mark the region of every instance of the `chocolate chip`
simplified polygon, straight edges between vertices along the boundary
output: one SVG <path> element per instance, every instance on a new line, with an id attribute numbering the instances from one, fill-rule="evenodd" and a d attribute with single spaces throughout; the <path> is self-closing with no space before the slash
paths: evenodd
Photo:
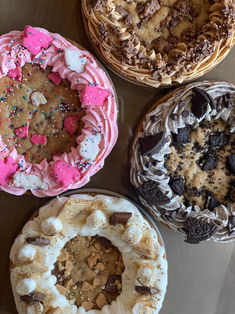
<path id="1" fill-rule="evenodd" d="M 189 200 L 187 199 L 185 199 L 184 204 L 186 208 L 191 206 L 191 204 Z"/>
<path id="2" fill-rule="evenodd" d="M 235 175 L 235 155 L 229 155 L 228 157 L 227 155 L 226 162 L 226 166 L 229 171 L 234 175 Z"/>
<path id="3" fill-rule="evenodd" d="M 172 113 L 170 116 L 170 118 L 174 121 L 176 121 L 178 119 L 178 115 L 176 113 Z"/>
<path id="4" fill-rule="evenodd" d="M 156 287 L 140 286 L 135 286 L 135 288 L 136 292 L 142 295 L 157 294 L 159 293 L 159 289 L 155 288 Z"/>
<path id="5" fill-rule="evenodd" d="M 159 133 L 142 138 L 139 138 L 140 149 L 140 153 L 143 155 L 151 155 L 156 153 L 159 152 L 165 142 L 165 133 L 163 132 L 159 132 Z"/>
<path id="6" fill-rule="evenodd" d="M 213 235 L 216 230 L 216 226 L 203 221 L 199 219 L 193 217 L 189 217 L 185 223 L 186 237 L 185 242 L 193 244 L 197 244 L 203 241 L 208 239 Z"/>
<path id="7" fill-rule="evenodd" d="M 157 170 L 155 174 L 158 176 L 162 176 L 163 174 L 164 173 L 160 170 Z"/>
<path id="8" fill-rule="evenodd" d="M 153 115 L 151 115 L 150 119 L 152 122 L 156 122 L 158 120 L 157 116 Z"/>
<path id="9" fill-rule="evenodd" d="M 26 242 L 34 245 L 41 246 L 45 246 L 50 244 L 50 240 L 45 238 L 36 238 L 38 237 L 32 238 L 34 237 L 30 237 L 26 239 Z"/>
<path id="10" fill-rule="evenodd" d="M 185 119 L 186 118 L 189 116 L 189 111 L 187 110 L 183 110 L 182 115 Z"/>
<path id="11" fill-rule="evenodd" d="M 204 90 L 203 90 L 196 87 L 194 88 L 193 89 L 193 93 L 191 109 L 192 113 L 199 119 L 204 116 L 205 112 L 206 114 L 208 104 L 213 108 L 215 108 L 215 104 L 213 98 Z"/>
<path id="12" fill-rule="evenodd" d="M 114 212 L 111 216 L 109 220 L 109 223 L 112 225 L 122 224 L 125 225 L 132 216 L 132 213 L 130 212 Z"/>
<path id="13" fill-rule="evenodd" d="M 229 140 L 229 135 L 225 134 L 222 132 L 219 131 L 214 134 L 210 136 L 209 141 L 209 145 L 212 147 L 221 147 L 227 144 Z"/>
<path id="14" fill-rule="evenodd" d="M 179 128 L 178 130 L 178 134 L 173 134 L 173 139 L 176 144 L 185 144 L 190 143 L 190 131 L 188 127 L 187 126 L 183 128 Z"/>
<path id="15" fill-rule="evenodd" d="M 180 178 L 171 178 L 169 184 L 174 193 L 178 195 L 182 195 L 184 192 L 184 180 L 181 176 Z"/>
<path id="16" fill-rule="evenodd" d="M 38 302 L 43 303 L 43 302 L 45 298 L 45 294 L 41 292 L 35 292 L 37 291 L 33 292 L 29 294 L 21 296 L 20 298 L 23 302 L 30 303 L 34 303 Z"/>
<path id="17" fill-rule="evenodd" d="M 180 107 L 184 107 L 186 105 L 185 101 L 181 100 L 180 101 L 178 105 Z"/>
<path id="18" fill-rule="evenodd" d="M 121 277 L 120 275 L 116 275 L 112 274 L 114 275 L 109 275 L 109 276 L 105 285 L 104 291 L 105 290 L 107 292 L 116 294 L 118 291 L 117 284 L 116 286 L 116 281 L 119 281 L 121 284 Z"/>
<path id="19" fill-rule="evenodd" d="M 201 168 L 203 169 L 201 170 L 210 170 L 214 169 L 217 165 L 218 159 L 217 157 L 210 154 L 205 160 L 204 163 L 203 163 Z"/>
<path id="20" fill-rule="evenodd" d="M 147 162 L 145 165 L 146 168 L 149 168 L 150 164 L 150 162 Z"/>
<path id="21" fill-rule="evenodd" d="M 160 189 L 157 182 L 150 180 L 148 181 L 147 181 L 138 188 L 138 192 L 141 197 L 144 198 L 149 205 L 156 205 L 156 206 L 168 204 L 170 201 L 170 200 Z"/>
<path id="22" fill-rule="evenodd" d="M 103 247 L 107 249 L 108 248 L 111 246 L 111 241 L 104 237 L 96 235 L 96 241 L 98 241 Z"/>

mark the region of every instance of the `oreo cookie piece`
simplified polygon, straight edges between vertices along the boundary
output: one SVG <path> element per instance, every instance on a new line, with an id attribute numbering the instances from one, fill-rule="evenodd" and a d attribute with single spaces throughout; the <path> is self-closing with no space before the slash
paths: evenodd
<path id="1" fill-rule="evenodd" d="M 209 239 L 214 233 L 215 232 L 217 227 L 201 220 L 193 217 L 189 217 L 185 223 L 185 225 L 186 237 L 185 242 L 193 244 L 197 244 L 201 242 L 202 241 Z"/>
<path id="2" fill-rule="evenodd" d="M 228 143 L 229 141 L 229 135 L 225 134 L 222 132 L 219 131 L 214 134 L 210 136 L 209 141 L 209 146 L 214 147 L 222 147 Z"/>
<path id="3" fill-rule="evenodd" d="M 176 145 L 179 145 L 186 144 L 190 143 L 190 131 L 189 127 L 185 126 L 187 127 L 181 128 L 178 129 L 178 134 L 173 134 L 173 140 Z"/>
<path id="4" fill-rule="evenodd" d="M 215 108 L 215 103 L 213 99 L 206 91 L 196 87 L 194 88 L 193 89 L 193 95 L 192 100 L 191 111 L 194 115 L 195 117 L 199 119 L 203 117 L 205 114 L 207 110 L 207 107 L 209 104 L 212 109 Z"/>
<path id="5" fill-rule="evenodd" d="M 144 155 L 151 155 L 159 152 L 165 142 L 165 133 L 163 132 L 159 132 L 159 133 L 142 138 L 139 139 L 140 151 L 141 154 Z"/>
<path id="6" fill-rule="evenodd" d="M 137 191 L 140 196 L 150 205 L 160 206 L 161 205 L 165 205 L 169 203 L 171 201 L 170 200 L 160 189 L 157 182 L 153 181 L 154 180 L 151 180 L 147 181 L 140 186 Z"/>
<path id="7" fill-rule="evenodd" d="M 210 210 L 211 211 L 213 211 L 215 207 L 217 207 L 221 205 L 222 204 L 218 201 L 212 196 L 208 196 L 207 203 L 206 201 L 205 208 L 206 208 Z"/>
<path id="8" fill-rule="evenodd" d="M 181 177 L 177 178 L 171 178 L 169 184 L 174 193 L 178 195 L 182 195 L 183 194 L 185 189 L 184 186 L 184 179 Z"/>
<path id="9" fill-rule="evenodd" d="M 226 166 L 229 171 L 230 173 L 231 171 L 231 174 L 235 175 L 235 155 L 229 155 L 228 157 L 227 155 L 226 162 Z"/>
<path id="10" fill-rule="evenodd" d="M 210 170 L 214 169 L 217 165 L 218 161 L 218 158 L 215 156 L 211 154 L 209 154 L 206 158 L 204 162 L 201 167 L 203 171 L 204 170 Z"/>

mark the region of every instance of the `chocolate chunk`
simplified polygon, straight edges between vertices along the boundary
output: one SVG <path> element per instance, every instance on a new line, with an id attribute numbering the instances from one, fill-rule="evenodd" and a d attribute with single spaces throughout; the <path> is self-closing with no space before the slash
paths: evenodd
<path id="1" fill-rule="evenodd" d="M 178 195 L 182 195 L 184 192 L 184 180 L 181 176 L 180 178 L 171 178 L 169 184 L 174 193 Z"/>
<path id="2" fill-rule="evenodd" d="M 65 277 L 64 279 L 64 274 L 65 270 L 59 270 L 57 263 L 54 264 L 54 268 L 51 272 L 51 274 L 55 276 L 57 278 L 57 282 L 56 283 L 60 285 L 63 285 L 64 283 Z"/>
<path id="3" fill-rule="evenodd" d="M 205 112 L 206 114 L 208 104 L 212 107 L 210 108 L 215 108 L 215 103 L 212 97 L 204 90 L 203 90 L 196 87 L 192 89 L 194 93 L 193 93 L 191 109 L 192 113 L 199 119 L 204 116 Z"/>
<path id="4" fill-rule="evenodd" d="M 38 237 L 32 238 L 34 237 L 30 237 L 26 239 L 26 242 L 34 245 L 41 246 L 45 246 L 50 244 L 50 240 L 45 238 L 36 238 Z"/>
<path id="5" fill-rule="evenodd" d="M 123 17 L 127 16 L 129 13 L 122 5 L 116 5 L 115 10 L 116 11 Z"/>
<path id="6" fill-rule="evenodd" d="M 140 286 L 135 286 L 135 288 L 136 292 L 142 295 L 157 294 L 159 293 L 159 289 L 155 288 L 156 287 Z"/>
<path id="7" fill-rule="evenodd" d="M 227 144 L 229 140 L 229 135 L 225 134 L 222 132 L 219 131 L 214 134 L 210 136 L 209 141 L 209 145 L 212 147 L 221 147 Z"/>
<path id="8" fill-rule="evenodd" d="M 132 213 L 130 212 L 114 212 L 111 216 L 109 222 L 112 225 L 122 224 L 125 225 L 132 216 Z"/>
<path id="9" fill-rule="evenodd" d="M 175 143 L 180 145 L 190 143 L 190 131 L 188 127 L 187 126 L 183 128 L 179 128 L 178 130 L 178 134 L 173 134 L 173 139 Z"/>
<path id="10" fill-rule="evenodd" d="M 171 50 L 173 46 L 169 41 L 164 38 L 164 37 L 161 36 L 156 39 L 152 40 L 151 44 L 153 48 L 154 48 L 156 52 L 158 52 L 162 54 L 167 53 Z"/>
<path id="11" fill-rule="evenodd" d="M 229 155 L 228 157 L 227 155 L 226 161 L 226 165 L 228 170 L 234 175 L 235 175 L 235 155 Z"/>
<path id="12" fill-rule="evenodd" d="M 202 165 L 202 170 L 210 170 L 214 169 L 217 165 L 218 159 L 217 157 L 210 154 L 209 153 L 208 157 L 207 157 Z"/>
<path id="13" fill-rule="evenodd" d="M 216 230 L 216 226 L 203 221 L 199 219 L 193 217 L 189 217 L 185 223 L 186 237 L 185 242 L 193 244 L 197 244 L 201 242 L 208 239 L 213 235 Z"/>
<path id="14" fill-rule="evenodd" d="M 140 149 L 140 153 L 143 155 L 151 155 L 159 152 L 165 142 L 165 133 L 163 132 L 159 132 L 159 133 L 142 138 L 139 138 Z"/>
<path id="15" fill-rule="evenodd" d="M 38 302 L 43 303 L 43 302 L 45 298 L 45 294 L 41 292 L 36 292 L 36 291 L 29 294 L 25 295 L 24 295 L 20 297 L 21 300 L 27 303 L 34 303 Z"/>
<path id="16" fill-rule="evenodd" d="M 170 201 L 170 199 L 162 192 L 158 186 L 159 185 L 157 182 L 150 180 L 140 186 L 137 191 L 142 198 L 144 198 L 149 205 L 154 205 L 158 206 L 168 204 Z"/>
<path id="17" fill-rule="evenodd" d="M 111 241 L 104 237 L 96 235 L 96 237 L 95 237 L 98 242 L 105 248 L 107 249 L 108 248 L 111 246 Z"/>
<path id="18" fill-rule="evenodd" d="M 93 11 L 94 10 L 100 10 L 105 4 L 106 6 L 107 0 L 92 0 Z"/>
<path id="19" fill-rule="evenodd" d="M 119 281 L 121 284 L 121 276 L 119 275 L 112 274 L 111 276 L 110 274 L 105 285 L 104 291 L 105 290 L 107 292 L 116 294 L 118 291 L 117 284 L 116 286 L 116 281 Z"/>

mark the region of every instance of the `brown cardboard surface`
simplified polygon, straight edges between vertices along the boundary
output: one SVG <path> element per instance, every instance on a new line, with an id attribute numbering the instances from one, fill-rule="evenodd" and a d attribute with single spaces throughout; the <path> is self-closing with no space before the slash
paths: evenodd
<path id="1" fill-rule="evenodd" d="M 184 243 L 182 237 L 157 223 L 162 234 L 166 247 L 169 266 L 169 278 L 168 289 L 161 314 L 234 314 L 235 268 L 235 243 L 219 244 L 208 242 L 195 246 Z M 117 90 L 120 103 L 119 126 L 119 139 L 111 154 L 107 159 L 104 167 L 98 174 L 94 176 L 86 187 L 101 188 L 112 190 L 118 192 L 136 200 L 136 196 L 129 182 L 128 157 L 128 150 L 133 131 L 141 117 L 166 90 L 162 91 L 133 85 L 109 71 Z M 91 46 L 88 41 L 83 28 L 80 10 L 80 0 L 0 0 L 0 35 L 15 29 L 23 30 L 25 24 L 43 27 L 50 31 L 58 33 L 77 42 L 92 51 Z M 38 207 L 39 207 L 49 199 L 39 199 L 30 195 L 26 195 L 18 197 L 0 191 L 0 313 L 16 313 L 10 287 L 8 267 L 8 256 L 12 242 L 27 220 Z M 225 80 L 235 83 L 234 63 L 235 51 L 234 49 L 222 63 L 201 79 Z"/>

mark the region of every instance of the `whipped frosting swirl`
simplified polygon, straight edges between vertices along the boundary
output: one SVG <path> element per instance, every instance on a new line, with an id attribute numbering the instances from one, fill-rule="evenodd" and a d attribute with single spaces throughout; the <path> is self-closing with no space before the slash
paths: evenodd
<path id="1" fill-rule="evenodd" d="M 194 126 L 204 119 L 208 121 L 215 120 L 220 118 L 227 123 L 230 129 L 230 133 L 234 133 L 235 109 L 234 103 L 235 95 L 235 85 L 224 82 L 214 82 L 204 81 L 190 84 L 175 91 L 171 97 L 161 103 L 145 116 L 141 126 L 143 131 L 137 133 L 134 139 L 131 154 L 131 167 L 130 176 L 131 182 L 137 190 L 145 181 L 152 180 L 158 183 L 161 190 L 166 194 L 171 201 L 165 205 L 158 206 L 152 205 L 150 206 L 143 197 L 139 196 L 141 203 L 148 209 L 152 215 L 162 222 L 166 223 L 174 230 L 184 234 L 185 223 L 188 217 L 201 218 L 203 221 L 215 224 L 217 227 L 216 232 L 210 237 L 215 241 L 221 241 L 225 242 L 235 240 L 235 226 L 231 221 L 230 217 L 233 217 L 235 213 L 234 203 L 230 203 L 226 205 L 221 205 L 216 207 L 211 211 L 208 209 L 200 209 L 197 205 L 193 207 L 191 206 L 186 207 L 180 200 L 180 197 L 173 192 L 169 185 L 170 178 L 165 167 L 165 156 L 171 154 L 170 146 L 172 138 L 171 133 L 177 134 L 179 128 L 183 128 L 187 125 Z M 218 111 L 208 105 L 207 111 L 203 117 L 198 119 L 192 114 L 191 109 L 192 89 L 196 87 L 204 90 L 214 99 L 229 93 L 233 94 L 233 106 L 230 108 L 222 108 L 222 110 Z M 139 138 L 145 137 L 149 135 L 153 135 L 161 131 L 165 131 L 166 141 L 158 153 L 148 156 L 141 156 L 139 149 Z M 170 114 L 177 114 L 177 120 L 170 119 Z M 186 117 L 181 114 L 186 109 L 190 114 Z M 155 121 L 151 120 L 151 116 L 156 116 Z M 146 162 L 151 161 L 147 168 Z"/>

